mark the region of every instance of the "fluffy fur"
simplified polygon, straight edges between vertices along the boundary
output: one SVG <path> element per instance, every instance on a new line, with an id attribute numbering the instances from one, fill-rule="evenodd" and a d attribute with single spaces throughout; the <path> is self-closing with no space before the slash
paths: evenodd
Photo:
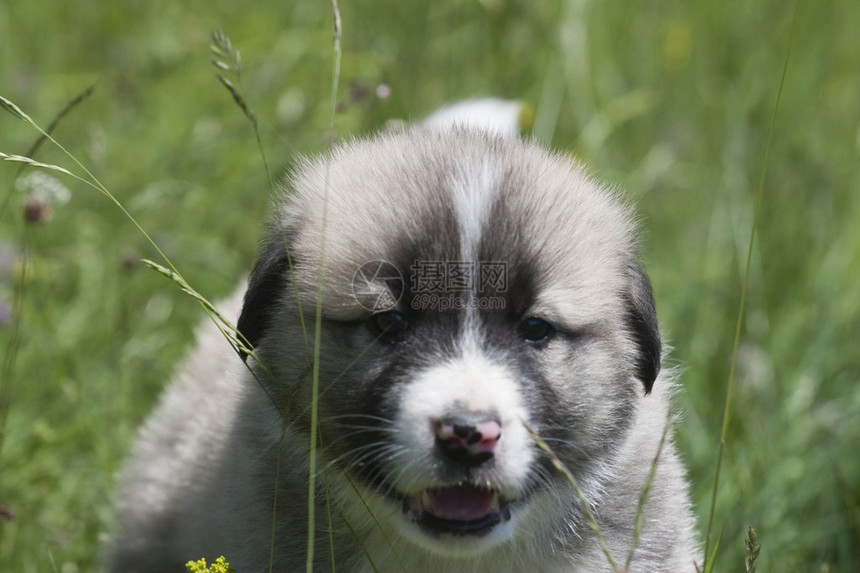
<path id="1" fill-rule="evenodd" d="M 525 424 L 542 436 L 575 477 L 589 502 L 614 559 L 622 565 L 632 541 L 637 504 L 670 413 L 673 373 L 660 369 L 661 345 L 649 282 L 636 259 L 637 231 L 631 212 L 617 194 L 597 184 L 574 159 L 548 152 L 538 145 L 467 129 L 416 129 L 348 143 L 315 160 L 302 163 L 289 179 L 244 297 L 228 301 L 226 312 L 242 313 L 238 325 L 261 361 L 235 356 L 213 327 L 204 328 L 198 346 L 137 439 L 118 494 L 119 530 L 108 553 L 112 571 L 180 571 L 185 560 L 224 555 L 240 573 L 302 569 L 307 556 L 308 472 L 313 326 L 319 292 L 322 296 L 319 378 L 319 452 L 317 465 L 315 569 L 351 572 L 562 571 L 611 571 L 570 484 L 529 436 Z M 684 473 L 669 435 L 659 459 L 631 572 L 694 571 L 695 538 Z M 467 286 L 453 294 L 465 305 L 456 309 L 423 308 L 417 264 L 504 262 L 505 284 Z M 404 281 L 371 281 L 371 289 L 398 300 L 393 308 L 371 311 L 359 302 L 353 289 L 355 273 L 365 262 L 384 260 L 401 271 Z M 447 430 L 464 420 L 479 428 L 488 454 L 478 457 Z M 528 330 L 529 319 L 548 326 L 544 339 Z M 450 509 L 455 501 L 485 509 Z M 464 511 L 461 521 L 444 512 Z"/>

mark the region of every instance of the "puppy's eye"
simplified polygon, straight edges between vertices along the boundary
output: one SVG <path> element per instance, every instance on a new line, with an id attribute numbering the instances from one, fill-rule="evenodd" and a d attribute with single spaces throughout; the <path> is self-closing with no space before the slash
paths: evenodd
<path id="1" fill-rule="evenodd" d="M 528 317 L 520 323 L 518 331 L 520 335 L 528 342 L 538 346 L 547 343 L 554 335 L 556 331 L 554 327 L 548 322 L 542 319 L 535 317 Z"/>
<path id="2" fill-rule="evenodd" d="M 372 328 L 378 335 L 387 336 L 393 336 L 403 332 L 407 328 L 408 324 L 404 316 L 400 313 L 396 311 L 388 311 L 376 314 L 370 317 L 369 321 Z"/>

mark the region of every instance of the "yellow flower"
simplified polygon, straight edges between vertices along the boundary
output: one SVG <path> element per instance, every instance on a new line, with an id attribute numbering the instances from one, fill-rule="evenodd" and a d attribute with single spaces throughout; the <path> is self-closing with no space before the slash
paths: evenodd
<path id="1" fill-rule="evenodd" d="M 211 568 L 207 567 L 206 560 L 202 559 L 196 562 L 190 561 L 186 563 L 186 573 L 236 573 L 235 569 L 232 568 L 223 556 L 219 556 L 212 565 Z"/>

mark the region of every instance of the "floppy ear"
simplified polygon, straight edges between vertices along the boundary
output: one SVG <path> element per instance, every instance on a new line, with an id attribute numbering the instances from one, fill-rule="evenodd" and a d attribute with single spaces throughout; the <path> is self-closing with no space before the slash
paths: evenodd
<path id="1" fill-rule="evenodd" d="M 264 247 L 249 278 L 248 287 L 244 296 L 243 307 L 236 327 L 252 349 L 259 344 L 272 324 L 273 317 L 284 294 L 288 279 L 289 262 L 286 242 L 279 233 L 273 233 L 270 240 Z M 248 356 L 243 354 L 241 359 L 246 360 Z"/>
<path id="2" fill-rule="evenodd" d="M 628 328 L 638 349 L 636 364 L 636 370 L 637 376 L 644 385 L 646 394 L 650 393 L 654 382 L 661 368 L 661 341 L 658 326 L 656 311 L 649 279 L 638 263 L 632 263 L 629 267 L 631 281 L 629 290 L 627 294 L 627 316 Z"/>

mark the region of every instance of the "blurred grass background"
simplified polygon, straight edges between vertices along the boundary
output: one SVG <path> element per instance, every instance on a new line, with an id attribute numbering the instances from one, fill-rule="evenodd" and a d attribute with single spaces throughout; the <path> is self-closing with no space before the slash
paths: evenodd
<path id="1" fill-rule="evenodd" d="M 210 32 L 222 27 L 243 55 L 243 90 L 261 119 L 264 148 L 274 172 L 283 172 L 298 154 L 322 150 L 332 138 L 368 132 L 391 118 L 416 119 L 446 102 L 482 94 L 527 100 L 536 108 L 535 135 L 552 146 L 573 151 L 591 165 L 599 177 L 626 190 L 639 203 L 646 233 L 644 256 L 652 277 L 662 329 L 675 348 L 671 361 L 684 369 L 678 442 L 688 464 L 702 533 L 706 525 L 742 272 L 770 119 L 788 46 L 793 3 L 764 0 L 735 3 L 668 1 L 650 3 L 511 0 L 405 2 L 400 0 L 344 1 L 342 85 L 334 134 L 327 133 L 331 61 L 330 2 L 138 1 L 31 2 L 0 0 L 0 91 L 45 127 L 65 104 L 94 81 L 95 93 L 63 119 L 55 135 L 115 193 L 197 289 L 212 300 L 227 294 L 252 264 L 271 193 L 250 125 L 215 77 L 208 48 Z M 770 158 L 740 350 L 737 387 L 714 522 L 721 538 L 716 571 L 741 571 L 745 528 L 758 527 L 762 571 L 860 571 L 860 287 L 860 3 L 851 0 L 802 3 Z M 0 383 L 9 407 L 0 461 L 0 501 L 15 518 L 0 518 L 0 571 L 92 571 L 110 521 L 111 486 L 131 437 L 189 344 L 203 312 L 172 283 L 135 261 L 156 255 L 113 204 L 76 180 L 0 163 L 0 348 L 6 361 L 17 340 L 15 362 Z M 24 153 L 37 135 L 10 114 L 0 114 L 0 152 Z M 54 216 L 38 225 L 24 223 L 24 204 L 34 195 L 50 205 Z M 35 158 L 71 168 L 70 161 L 45 144 Z M 376 87 L 390 86 L 390 97 L 377 98 Z"/>

